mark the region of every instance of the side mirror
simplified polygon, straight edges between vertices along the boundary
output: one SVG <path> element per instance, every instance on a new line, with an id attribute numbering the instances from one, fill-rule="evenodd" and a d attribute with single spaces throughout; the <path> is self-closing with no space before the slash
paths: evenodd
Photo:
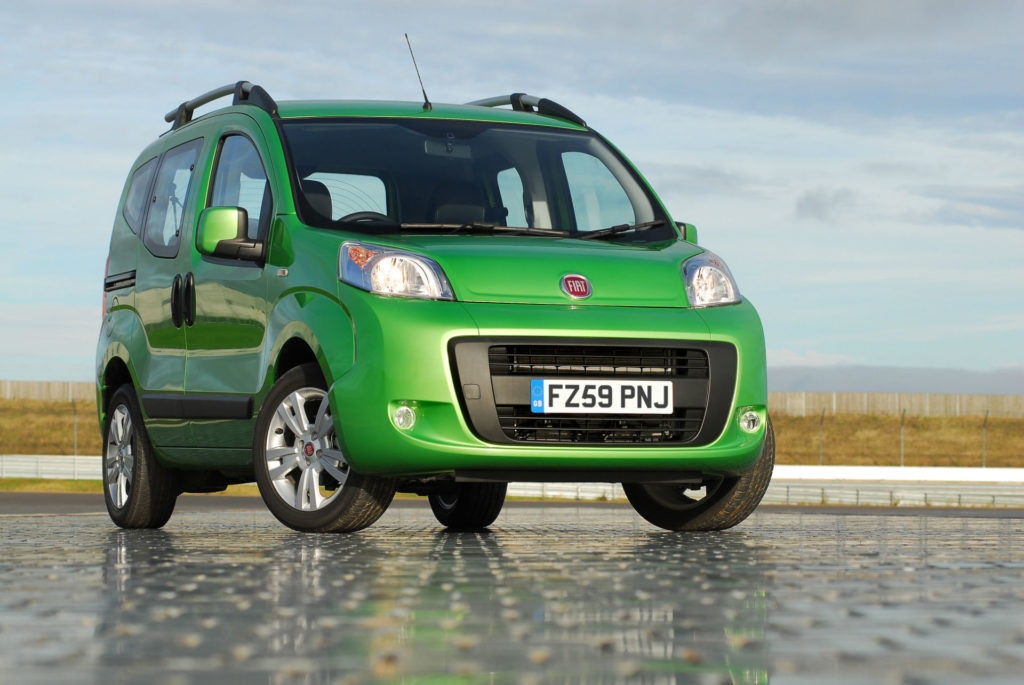
<path id="1" fill-rule="evenodd" d="M 243 207 L 211 207 L 202 211 L 199 219 L 196 244 L 200 253 L 221 258 L 254 261 L 261 260 L 263 253 L 263 246 L 261 242 L 248 237 L 248 213 Z"/>
<path id="2" fill-rule="evenodd" d="M 682 235 L 684 240 L 696 244 L 698 243 L 697 229 L 694 225 L 682 222 L 675 222 Z"/>

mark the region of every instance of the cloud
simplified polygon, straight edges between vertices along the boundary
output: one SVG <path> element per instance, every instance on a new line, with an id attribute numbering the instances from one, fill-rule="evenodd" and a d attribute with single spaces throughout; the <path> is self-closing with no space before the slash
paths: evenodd
<path id="1" fill-rule="evenodd" d="M 858 195 L 853 191 L 846 188 L 816 188 L 805 192 L 796 199 L 795 214 L 797 218 L 814 220 L 823 223 L 832 222 L 838 215 L 843 213 L 855 204 Z"/>
<path id="2" fill-rule="evenodd" d="M 975 187 L 958 185 L 925 186 L 917 190 L 921 195 L 936 199 L 938 206 L 922 220 L 928 223 L 972 227 L 1006 228 L 1024 230 L 1024 185 L 1008 186 Z"/>

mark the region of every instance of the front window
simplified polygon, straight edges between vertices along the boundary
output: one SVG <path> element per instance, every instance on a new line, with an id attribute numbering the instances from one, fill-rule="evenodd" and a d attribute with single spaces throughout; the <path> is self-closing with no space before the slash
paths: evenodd
<path id="1" fill-rule="evenodd" d="M 633 232 L 615 230 L 613 238 L 640 242 L 673 239 L 676 235 L 650 193 L 625 162 L 594 133 L 469 121 L 332 119 L 284 121 L 283 129 L 298 195 L 297 207 L 301 218 L 310 225 L 348 230 L 375 225 L 374 230 L 414 231 L 504 228 L 539 235 L 596 236 L 612 227 L 639 226 L 645 230 Z"/>
<path id="2" fill-rule="evenodd" d="M 247 237 L 254 240 L 267 232 L 272 206 L 270 188 L 259 153 L 249 139 L 241 135 L 231 135 L 223 139 L 217 161 L 208 207 L 239 207 L 246 210 L 248 220 Z"/>

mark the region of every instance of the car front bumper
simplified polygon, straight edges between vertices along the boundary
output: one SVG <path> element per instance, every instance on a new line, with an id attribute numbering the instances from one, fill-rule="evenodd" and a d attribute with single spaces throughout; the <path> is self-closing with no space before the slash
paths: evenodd
<path id="1" fill-rule="evenodd" d="M 687 480 L 696 475 L 731 475 L 748 470 L 760 452 L 767 420 L 764 339 L 759 317 L 750 303 L 706 309 L 507 305 L 411 300 L 357 293 L 345 301 L 355 329 L 355 361 L 345 360 L 329 371 L 330 395 L 338 436 L 349 463 L 361 473 L 409 478 L 451 474 L 469 479 L 618 481 Z M 537 417 L 521 406 L 530 379 L 562 376 L 569 373 L 597 379 L 636 373 L 673 376 L 679 420 L 675 425 L 654 417 Z M 698 360 L 675 372 L 664 371 L 663 362 L 638 364 L 633 354 L 652 350 Z M 509 364 L 503 355 L 511 347 L 542 355 L 529 364 Z M 741 427 L 739 418 L 745 412 L 756 412 L 761 424 L 751 433 Z M 596 351 L 601 362 L 580 362 L 574 351 Z M 622 359 L 609 365 L 603 353 L 614 349 Z M 553 364 L 544 355 L 554 349 L 564 356 Z M 497 367 L 481 359 L 497 349 Z"/>

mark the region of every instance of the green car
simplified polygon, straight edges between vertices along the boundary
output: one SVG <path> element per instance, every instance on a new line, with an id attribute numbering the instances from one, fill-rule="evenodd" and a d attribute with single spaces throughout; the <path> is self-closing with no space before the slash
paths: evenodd
<path id="1" fill-rule="evenodd" d="M 103 486 L 109 515 L 121 527 L 160 527 L 168 521 L 180 492 L 217 492 L 232 484 L 255 481 L 268 508 L 284 524 L 300 531 L 343 532 L 362 529 L 381 517 L 397 491 L 426 496 L 438 522 L 451 529 L 479 529 L 494 523 L 511 482 L 618 482 L 640 516 L 669 530 L 715 530 L 737 525 L 755 509 L 768 486 L 774 463 L 774 439 L 767 404 L 763 326 L 721 259 L 697 245 L 694 226 L 675 222 L 632 164 L 576 114 L 550 100 L 518 93 L 462 105 L 351 101 L 276 101 L 261 87 L 243 81 L 187 100 L 166 116 L 172 127 L 144 150 L 130 170 L 114 221 L 105 279 L 103 320 L 96 356 L 99 419 L 104 441 Z M 230 95 L 232 105 L 195 117 L 195 109 Z"/>

